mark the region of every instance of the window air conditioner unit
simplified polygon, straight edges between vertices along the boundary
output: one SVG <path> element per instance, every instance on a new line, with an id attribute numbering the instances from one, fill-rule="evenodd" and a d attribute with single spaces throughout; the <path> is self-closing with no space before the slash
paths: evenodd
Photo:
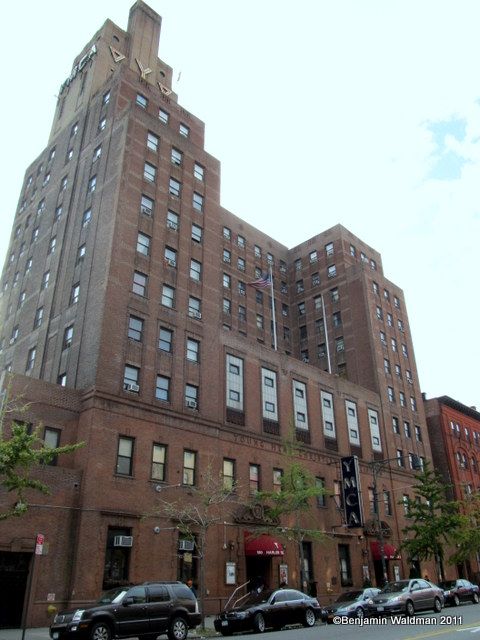
<path id="1" fill-rule="evenodd" d="M 194 540 L 180 539 L 178 549 L 181 551 L 193 551 L 194 549 Z"/>
<path id="2" fill-rule="evenodd" d="M 178 228 L 178 226 L 176 222 L 169 220 L 167 222 L 167 227 L 171 229 L 176 231 Z"/>
<path id="3" fill-rule="evenodd" d="M 15 343 L 15 338 L 12 337 L 9 342 L 10 346 L 11 345 Z"/>
<path id="4" fill-rule="evenodd" d="M 174 267 L 176 266 L 176 261 L 170 258 L 165 258 L 166 262 L 169 266 Z"/>
<path id="5" fill-rule="evenodd" d="M 141 206 L 141 211 L 142 213 L 147 215 L 151 215 L 152 211 L 153 210 L 148 207 L 144 206 Z"/>
<path id="6" fill-rule="evenodd" d="M 120 535 L 114 537 L 114 547 L 132 547 L 133 545 L 133 536 L 124 536 Z"/>
<path id="7" fill-rule="evenodd" d="M 302 359 L 304 363 L 309 363 L 309 358 L 307 357 L 303 357 Z"/>
<path id="8" fill-rule="evenodd" d="M 140 387 L 139 386 L 139 385 L 132 383 L 129 383 L 125 384 L 125 390 L 128 391 L 135 392 L 139 392 Z"/>
<path id="9" fill-rule="evenodd" d="M 187 400 L 186 402 L 186 406 L 189 408 L 196 409 L 197 407 L 197 402 L 194 400 Z"/>
<path id="10" fill-rule="evenodd" d="M 201 312 L 193 309 L 190 310 L 190 315 L 195 318 L 200 319 L 202 318 L 202 316 Z"/>

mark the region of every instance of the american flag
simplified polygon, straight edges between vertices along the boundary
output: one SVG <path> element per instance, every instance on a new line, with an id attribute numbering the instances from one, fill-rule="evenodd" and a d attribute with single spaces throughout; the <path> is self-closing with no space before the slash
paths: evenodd
<path id="1" fill-rule="evenodd" d="M 269 272 L 262 274 L 261 277 L 254 281 L 247 283 L 250 286 L 257 289 L 265 288 L 270 286 L 272 282 L 270 276 Z"/>

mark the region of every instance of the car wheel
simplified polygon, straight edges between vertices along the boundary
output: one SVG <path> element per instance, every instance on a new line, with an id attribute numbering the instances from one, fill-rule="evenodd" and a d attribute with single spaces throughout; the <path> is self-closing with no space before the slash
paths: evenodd
<path id="1" fill-rule="evenodd" d="M 405 609 L 407 617 L 408 616 L 413 616 L 415 612 L 415 608 L 413 602 L 410 600 L 409 599 L 406 603 Z"/>
<path id="2" fill-rule="evenodd" d="M 363 620 L 365 616 L 364 608 L 360 607 L 356 610 L 355 615 L 355 617 L 360 620 Z"/>
<path id="3" fill-rule="evenodd" d="M 266 627 L 265 622 L 264 616 L 260 613 L 257 613 L 254 617 L 253 624 L 254 630 L 259 633 L 263 633 L 264 632 Z"/>
<path id="4" fill-rule="evenodd" d="M 90 633 L 90 640 L 111 640 L 112 635 L 111 630 L 109 626 L 106 622 L 98 622 L 92 626 Z"/>
<path id="5" fill-rule="evenodd" d="M 314 626 L 316 621 L 315 614 L 313 610 L 309 608 L 307 608 L 304 613 L 304 615 L 303 626 L 308 627 L 312 627 Z"/>
<path id="6" fill-rule="evenodd" d="M 472 595 L 472 602 L 476 604 L 478 604 L 480 599 L 478 593 L 474 592 Z"/>
<path id="7" fill-rule="evenodd" d="M 438 613 L 441 612 L 442 608 L 442 604 L 440 599 L 437 596 L 434 600 L 433 608 L 434 612 Z"/>
<path id="8" fill-rule="evenodd" d="M 180 617 L 174 617 L 169 626 L 168 632 L 168 636 L 169 640 L 186 640 L 188 633 L 188 626 L 184 618 Z"/>
<path id="9" fill-rule="evenodd" d="M 459 606 L 460 602 L 460 600 L 457 594 L 456 594 L 453 596 L 452 603 L 454 606 Z"/>

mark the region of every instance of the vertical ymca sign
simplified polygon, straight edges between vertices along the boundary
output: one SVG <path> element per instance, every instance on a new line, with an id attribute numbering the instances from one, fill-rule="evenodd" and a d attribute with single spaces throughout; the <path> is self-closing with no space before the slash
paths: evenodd
<path id="1" fill-rule="evenodd" d="M 348 528 L 363 527 L 364 522 L 362 505 L 360 484 L 359 477 L 358 460 L 357 456 L 350 456 L 341 458 L 342 483 L 346 523 Z"/>

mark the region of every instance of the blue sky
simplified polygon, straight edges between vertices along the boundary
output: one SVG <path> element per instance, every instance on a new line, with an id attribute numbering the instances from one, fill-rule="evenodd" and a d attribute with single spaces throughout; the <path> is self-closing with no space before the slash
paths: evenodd
<path id="1" fill-rule="evenodd" d="M 480 80 L 478 76 L 480 4 L 477 0 L 336 0 L 261 0 L 230 1 L 150 0 L 150 4 L 163 18 L 160 54 L 182 77 L 174 86 L 181 104 L 206 122 L 206 149 L 222 162 L 222 205 L 290 247 L 339 222 L 381 252 L 386 275 L 405 291 L 422 389 L 430 396 L 447 394 L 466 404 L 480 406 L 476 370 L 480 357 L 478 275 L 480 132 Z M 3 102 L 0 129 L 4 161 L 2 171 L 2 229 L 10 229 L 25 169 L 46 144 L 59 85 L 69 75 L 74 57 L 108 17 L 125 29 L 132 2 L 125 0 L 84 0 L 79 8 L 57 0 L 7 4 L 2 18 L 6 26 L 0 43 L 4 78 L 12 86 Z M 0 256 L 4 255 L 9 240 L 5 231 L 0 240 Z M 15 24 L 21 25 L 22 37 L 16 33 Z"/>

